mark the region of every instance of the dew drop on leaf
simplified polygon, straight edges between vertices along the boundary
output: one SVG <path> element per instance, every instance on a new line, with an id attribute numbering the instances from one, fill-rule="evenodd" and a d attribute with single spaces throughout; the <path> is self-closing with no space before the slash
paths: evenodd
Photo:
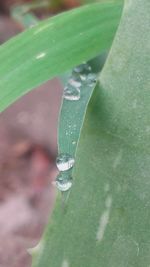
<path id="1" fill-rule="evenodd" d="M 74 101 L 78 101 L 80 98 L 80 89 L 77 87 L 71 85 L 67 85 L 64 89 L 64 92 L 63 97 L 67 100 Z"/>
<path id="2" fill-rule="evenodd" d="M 59 190 L 63 192 L 67 191 L 71 188 L 72 184 L 72 177 L 70 175 L 66 174 L 65 175 L 59 174 L 56 179 L 56 186 L 58 189 Z"/>
<path id="3" fill-rule="evenodd" d="M 80 78 L 82 81 L 86 81 L 87 77 L 87 75 L 85 74 L 80 74 Z"/>
<path id="4" fill-rule="evenodd" d="M 91 66 L 89 64 L 85 63 L 82 64 L 77 66 L 76 66 L 73 71 L 79 73 L 81 73 L 87 71 L 91 71 Z"/>
<path id="5" fill-rule="evenodd" d="M 73 77 L 69 79 L 68 84 L 69 85 L 73 86 L 77 88 L 80 88 L 82 84 L 81 83 L 81 79 L 80 81 L 77 77 Z"/>
<path id="6" fill-rule="evenodd" d="M 66 153 L 63 153 L 59 155 L 56 160 L 56 164 L 59 171 L 65 171 L 70 170 L 73 166 L 75 162 L 74 158 L 70 156 L 70 155 Z"/>

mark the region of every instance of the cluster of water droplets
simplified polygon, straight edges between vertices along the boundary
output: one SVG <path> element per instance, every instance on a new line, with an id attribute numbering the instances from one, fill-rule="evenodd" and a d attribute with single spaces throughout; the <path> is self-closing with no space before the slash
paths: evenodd
<path id="1" fill-rule="evenodd" d="M 84 63 L 78 66 L 73 69 L 72 74 L 65 88 L 64 89 L 64 93 L 63 97 L 67 100 L 76 101 L 80 99 L 81 93 L 81 88 L 84 84 L 85 85 L 89 87 L 93 86 L 96 82 L 96 74 L 91 72 L 92 71 L 91 67 L 88 63 Z"/>
<path id="2" fill-rule="evenodd" d="M 74 158 L 70 156 L 70 155 L 66 153 L 63 153 L 59 155 L 56 160 L 56 165 L 60 173 L 59 174 L 56 179 L 56 185 L 59 190 L 63 192 L 67 191 L 71 188 L 72 184 L 72 177 L 70 173 L 69 172 L 72 168 L 73 167 L 75 162 Z"/>
<path id="3" fill-rule="evenodd" d="M 64 89 L 64 94 L 63 96 L 66 100 L 75 101 L 79 100 L 81 96 L 81 88 L 82 86 L 91 87 L 95 85 L 97 79 L 96 74 L 92 72 L 92 70 L 91 66 L 87 63 L 83 63 L 73 69 L 71 77 L 70 77 L 66 86 Z M 56 185 L 58 189 L 62 192 L 68 191 L 71 187 L 73 182 L 71 174 L 71 169 L 73 168 L 75 161 L 73 157 L 67 153 L 62 153 L 57 157 L 56 161 L 56 165 L 59 171 L 59 174 L 56 179 Z"/>

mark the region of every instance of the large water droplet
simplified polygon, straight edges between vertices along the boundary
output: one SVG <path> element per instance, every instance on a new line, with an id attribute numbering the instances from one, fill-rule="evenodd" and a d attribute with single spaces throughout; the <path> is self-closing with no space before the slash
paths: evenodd
<path id="1" fill-rule="evenodd" d="M 64 93 L 63 97 L 67 100 L 76 101 L 80 99 L 80 89 L 76 87 L 71 85 L 67 85 L 64 89 Z"/>
<path id="2" fill-rule="evenodd" d="M 75 162 L 74 158 L 70 156 L 70 155 L 66 153 L 66 154 L 63 153 L 59 155 L 56 160 L 56 164 L 59 171 L 66 171 L 72 168 Z"/>
<path id="3" fill-rule="evenodd" d="M 63 192 L 67 191 L 71 188 L 72 184 L 72 177 L 67 174 L 65 175 L 59 174 L 56 179 L 56 185 L 58 189 L 59 190 Z"/>

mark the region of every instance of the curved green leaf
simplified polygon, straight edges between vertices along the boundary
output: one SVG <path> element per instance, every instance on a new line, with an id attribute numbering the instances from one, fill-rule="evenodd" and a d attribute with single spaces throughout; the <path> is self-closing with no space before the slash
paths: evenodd
<path id="1" fill-rule="evenodd" d="M 77 146 L 80 134 L 84 120 L 85 115 L 88 104 L 91 97 L 96 84 L 92 83 L 94 84 L 92 86 L 88 86 L 88 84 L 86 81 L 82 81 L 81 83 L 80 92 L 81 90 L 80 99 L 77 101 L 69 101 L 64 98 L 62 101 L 62 105 L 60 114 L 59 119 L 58 143 L 58 147 L 59 153 L 67 153 L 75 157 L 76 148 Z M 87 64 L 91 69 L 90 73 L 95 74 L 97 77 L 105 62 L 107 53 L 105 53 L 101 55 L 88 62 L 87 63 Z M 64 78 L 64 74 L 61 79 L 64 80 L 64 86 L 66 86 L 69 78 L 73 78 L 72 72 Z"/>
<path id="2" fill-rule="evenodd" d="M 90 59 L 105 49 L 110 47 L 114 35 L 116 30 L 121 13 L 122 4 L 115 1 L 113 2 L 89 5 L 67 12 L 51 18 L 43 22 L 12 39 L 0 47 L 0 111 L 4 110 L 9 104 L 13 102 L 19 97 L 45 81 L 54 77 L 70 69 L 74 66 L 79 64 L 83 61 Z"/>

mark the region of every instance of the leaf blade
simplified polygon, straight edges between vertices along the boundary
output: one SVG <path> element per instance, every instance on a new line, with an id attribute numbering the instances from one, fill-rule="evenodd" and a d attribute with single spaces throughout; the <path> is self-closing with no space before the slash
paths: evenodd
<path id="1" fill-rule="evenodd" d="M 121 13 L 122 4 L 111 3 L 107 4 L 95 4 L 83 7 L 60 15 L 41 23 L 33 28 L 12 39 L 0 47 L 0 60 L 1 64 L 0 73 L 0 98 L 1 100 L 0 111 L 4 110 L 8 105 L 16 100 L 16 99 L 45 81 L 54 77 L 66 71 L 85 60 L 90 59 L 98 53 L 107 48 L 111 45 L 114 34 L 116 30 Z M 111 26 L 105 18 L 111 19 L 112 23 Z M 97 43 L 101 40 L 100 45 Z M 83 23 L 81 23 L 83 17 Z"/>

